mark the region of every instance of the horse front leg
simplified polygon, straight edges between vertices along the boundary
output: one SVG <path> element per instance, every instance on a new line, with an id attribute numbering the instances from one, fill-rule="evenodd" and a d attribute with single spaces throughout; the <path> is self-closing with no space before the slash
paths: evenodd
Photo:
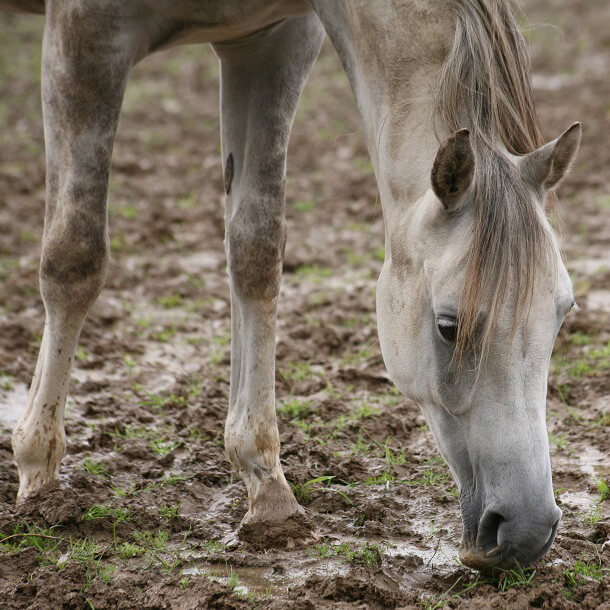
<path id="1" fill-rule="evenodd" d="M 40 273 L 40 287 L 46 313 L 44 332 L 35 373 L 24 410 L 13 432 L 12 444 L 19 472 L 18 500 L 23 500 L 57 479 L 60 463 L 65 451 L 64 410 L 72 363 L 82 324 L 89 309 L 99 294 L 105 279 L 108 256 L 107 213 L 106 201 L 111 152 L 126 80 L 133 59 L 135 37 L 120 27 L 120 18 L 95 13 L 80 3 L 48 1 L 42 55 L 42 91 L 46 154 L 46 207 Z"/>
<path id="2" fill-rule="evenodd" d="M 285 220 L 285 168 L 287 143 L 299 96 L 320 48 L 324 33 L 316 17 L 311 15 L 289 20 L 237 43 L 214 45 L 221 62 L 222 152 L 225 160 L 226 222 L 225 240 L 231 289 L 232 334 L 230 403 L 225 429 L 225 449 L 230 460 L 243 476 L 248 491 L 249 507 L 242 524 L 279 523 L 302 511 L 285 479 L 279 459 L 280 444 L 275 409 L 275 352 L 277 303 L 286 235 Z"/>

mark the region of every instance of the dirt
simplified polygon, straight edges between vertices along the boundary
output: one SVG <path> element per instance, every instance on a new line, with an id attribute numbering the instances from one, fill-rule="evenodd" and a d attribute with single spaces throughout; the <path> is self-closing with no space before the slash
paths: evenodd
<path id="1" fill-rule="evenodd" d="M 487 580 L 458 564 L 457 555 L 461 526 L 455 487 L 418 409 L 395 392 L 385 373 L 376 336 L 374 293 L 383 242 L 383 227 L 377 191 L 351 94 L 332 47 L 326 45 L 302 100 L 289 150 L 288 234 L 278 331 L 277 397 L 284 470 L 316 528 L 317 541 L 296 534 L 267 552 L 237 531 L 246 509 L 245 488 L 223 453 L 222 441 L 229 386 L 229 298 L 223 248 L 222 172 L 219 158 L 217 62 L 207 47 L 186 47 L 150 57 L 134 69 L 115 146 L 110 188 L 111 262 L 107 285 L 83 329 L 66 415 L 68 447 L 57 485 L 21 507 L 13 506 L 19 481 L 10 448 L 10 430 L 22 407 L 34 367 L 44 321 L 37 276 L 44 205 L 44 154 L 39 89 L 41 17 L 0 16 L 0 429 L 0 605 L 9 608 L 383 608 L 610 608 L 610 501 L 597 485 L 601 477 L 610 482 L 610 248 L 610 149 L 607 145 L 610 55 L 609 8 L 603 0 L 563 3 L 527 0 L 526 11 L 534 26 L 529 33 L 540 116 L 550 140 L 576 120 L 584 121 L 584 141 L 577 163 L 561 189 L 564 229 L 562 243 L 581 309 L 568 317 L 556 345 L 549 382 L 548 417 L 555 490 L 564 517 L 552 551 L 531 570 Z"/>

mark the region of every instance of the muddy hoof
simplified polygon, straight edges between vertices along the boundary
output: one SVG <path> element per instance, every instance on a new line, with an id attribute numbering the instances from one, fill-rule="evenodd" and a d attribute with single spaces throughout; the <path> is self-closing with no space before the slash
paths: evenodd
<path id="1" fill-rule="evenodd" d="M 268 520 L 262 521 L 244 520 L 240 527 L 238 535 L 240 540 L 247 543 L 255 549 L 260 550 L 273 548 L 290 550 L 303 547 L 316 542 L 319 538 L 316 534 L 313 519 L 299 506 L 300 510 L 282 521 L 274 521 Z"/>

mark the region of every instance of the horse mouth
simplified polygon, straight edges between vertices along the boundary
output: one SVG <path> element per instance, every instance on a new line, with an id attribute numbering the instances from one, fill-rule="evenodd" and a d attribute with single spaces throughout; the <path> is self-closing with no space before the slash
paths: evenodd
<path id="1" fill-rule="evenodd" d="M 543 557 L 549 550 L 553 543 L 558 529 L 559 519 L 554 525 L 550 535 L 544 545 L 540 549 L 522 548 L 507 542 L 489 549 L 485 549 L 464 543 L 460 546 L 459 555 L 461 562 L 467 566 L 483 573 L 492 575 L 515 566 L 526 567 Z"/>
<path id="2" fill-rule="evenodd" d="M 505 550 L 500 545 L 487 551 L 480 548 L 463 545 L 460 548 L 459 555 L 461 562 L 472 569 L 485 573 L 492 573 L 497 570 L 502 570 L 514 564 L 514 560 L 512 561 L 508 558 Z"/>

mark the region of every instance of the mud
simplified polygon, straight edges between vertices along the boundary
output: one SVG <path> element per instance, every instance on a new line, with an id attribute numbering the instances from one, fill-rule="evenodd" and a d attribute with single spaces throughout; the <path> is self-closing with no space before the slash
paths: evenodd
<path id="1" fill-rule="evenodd" d="M 558 338 L 549 379 L 548 419 L 555 488 L 563 516 L 556 544 L 534 570 L 487 581 L 459 564 L 457 556 L 461 527 L 455 487 L 416 406 L 395 393 L 384 370 L 376 334 L 373 293 L 382 258 L 383 228 L 377 192 L 352 97 L 333 50 L 327 44 L 304 95 L 289 148 L 288 237 L 279 317 L 277 383 L 282 459 L 286 475 L 316 526 L 317 541 L 298 528 L 281 546 L 265 551 L 237 534 L 246 508 L 245 488 L 224 455 L 222 441 L 229 386 L 229 298 L 222 241 L 224 181 L 219 156 L 217 63 L 207 47 L 188 47 L 153 56 L 136 67 L 129 86 L 115 148 L 110 187 L 111 262 L 107 285 L 84 326 L 66 416 L 68 447 L 59 484 L 22 507 L 13 506 L 19 481 L 10 448 L 10 430 L 23 404 L 32 375 L 44 320 L 37 277 L 44 203 L 44 160 L 39 88 L 41 18 L 0 16 L 0 435 L 0 603 L 6 608 L 383 608 L 610 608 L 610 501 L 598 487 L 601 477 L 610 482 L 610 258 L 610 148 L 607 144 L 610 54 L 607 2 L 556 3 L 528 0 L 525 7 L 532 22 L 557 24 L 532 28 L 530 35 L 539 111 L 550 140 L 576 120 L 584 121 L 583 147 L 572 174 L 562 187 L 563 245 L 581 310 L 569 316 Z"/>

